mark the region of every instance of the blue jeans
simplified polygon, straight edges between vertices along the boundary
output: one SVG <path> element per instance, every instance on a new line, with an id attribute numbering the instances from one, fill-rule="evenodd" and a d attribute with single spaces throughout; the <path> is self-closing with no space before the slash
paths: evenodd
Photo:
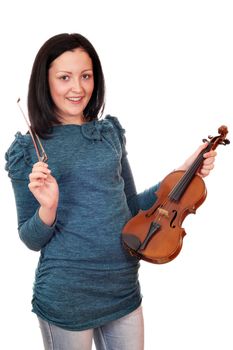
<path id="1" fill-rule="evenodd" d="M 117 320 L 109 322 L 107 324 L 97 328 L 80 331 L 68 331 L 47 322 L 39 318 L 39 322 L 42 334 L 45 350 L 92 350 L 92 340 L 94 339 L 96 350 L 144 350 L 144 326 L 142 308 L 141 306 L 131 313 Z"/>

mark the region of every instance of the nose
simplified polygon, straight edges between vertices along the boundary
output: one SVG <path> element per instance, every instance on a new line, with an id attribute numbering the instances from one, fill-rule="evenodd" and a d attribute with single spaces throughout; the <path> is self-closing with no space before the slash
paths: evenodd
<path id="1" fill-rule="evenodd" d="M 74 78 L 72 81 L 72 86 L 71 90 L 74 92 L 79 93 L 83 91 L 83 88 L 80 80 L 78 79 L 80 78 Z"/>

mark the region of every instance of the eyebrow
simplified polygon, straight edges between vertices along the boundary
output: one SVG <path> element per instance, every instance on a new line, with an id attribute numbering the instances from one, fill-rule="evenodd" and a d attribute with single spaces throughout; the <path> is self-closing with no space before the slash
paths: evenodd
<path id="1" fill-rule="evenodd" d="M 64 70 L 61 70 L 56 73 L 65 73 L 72 74 L 72 72 Z M 89 71 L 93 71 L 93 69 L 91 68 L 87 69 L 86 69 L 80 72 L 83 73 Z"/>

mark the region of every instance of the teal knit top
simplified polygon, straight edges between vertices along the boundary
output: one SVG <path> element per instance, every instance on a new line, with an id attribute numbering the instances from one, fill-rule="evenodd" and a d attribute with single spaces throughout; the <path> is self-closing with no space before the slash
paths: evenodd
<path id="1" fill-rule="evenodd" d="M 37 162 L 36 153 L 29 134 L 23 135 L 18 132 L 14 141 L 6 153 L 6 169 L 12 182 L 16 203 L 19 236 L 29 249 L 41 252 L 35 275 L 32 303 L 32 311 L 44 320 L 68 330 L 82 330 L 99 326 L 128 314 L 141 304 L 141 295 L 138 277 L 139 261 L 125 250 L 121 241 L 121 231 L 126 222 L 141 209 L 147 209 L 152 206 L 156 199 L 157 185 L 137 195 L 127 156 L 124 131 L 116 117 L 107 116 L 103 119 L 92 121 L 82 125 L 54 125 L 50 138 L 41 140 L 48 157 L 48 164 L 59 185 L 59 202 L 56 221 L 51 227 L 44 224 L 38 214 L 39 204 L 28 188 L 28 177 L 34 163 Z"/>

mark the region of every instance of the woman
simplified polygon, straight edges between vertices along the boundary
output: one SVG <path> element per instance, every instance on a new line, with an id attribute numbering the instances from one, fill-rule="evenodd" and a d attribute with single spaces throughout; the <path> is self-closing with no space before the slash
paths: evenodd
<path id="1" fill-rule="evenodd" d="M 90 350 L 93 336 L 97 349 L 130 350 L 143 350 L 143 320 L 140 287 L 138 279 L 139 262 L 136 257 L 130 256 L 122 246 L 120 237 L 124 224 L 141 209 L 147 209 L 152 206 L 156 199 L 155 193 L 159 185 L 155 185 L 142 193 L 137 194 L 127 157 L 124 130 L 116 117 L 108 116 L 100 120 L 104 107 L 104 78 L 99 58 L 91 43 L 80 34 L 59 34 L 46 41 L 37 54 L 32 70 L 29 86 L 28 101 L 29 116 L 32 128 L 40 138 L 48 158 L 48 164 L 42 161 L 37 161 L 36 154 L 30 135 L 17 133 L 15 139 L 6 154 L 6 168 L 12 181 L 17 208 L 20 239 L 31 249 L 41 253 L 36 273 L 32 303 L 33 311 L 38 317 L 43 338 L 45 349 Z M 202 177 L 208 175 L 213 166 L 216 153 L 212 151 L 205 154 L 205 159 L 199 172 Z M 205 145 L 202 145 L 179 169 L 186 170 Z"/>

